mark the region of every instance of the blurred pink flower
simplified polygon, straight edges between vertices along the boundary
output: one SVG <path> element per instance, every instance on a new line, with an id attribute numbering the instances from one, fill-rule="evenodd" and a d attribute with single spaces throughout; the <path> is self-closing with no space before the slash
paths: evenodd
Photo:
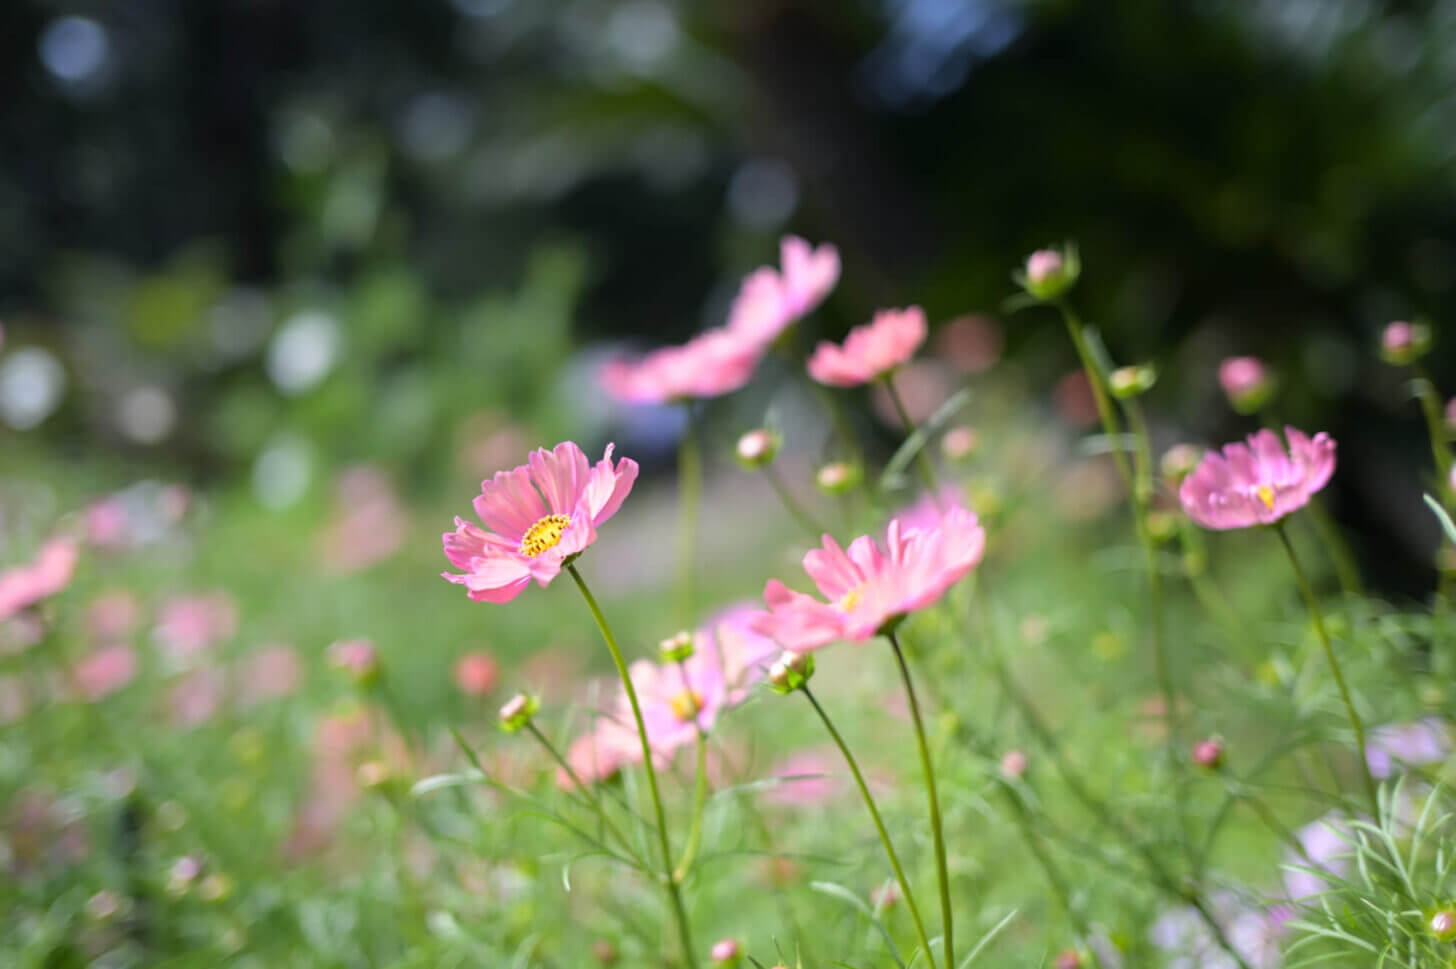
<path id="1" fill-rule="evenodd" d="M 98 647 L 78 662 L 73 671 L 75 686 L 82 699 L 92 703 L 120 690 L 132 680 L 137 670 L 137 657 L 132 647 L 125 643 Z"/>
<path id="2" fill-rule="evenodd" d="M 1295 835 L 1302 848 L 1302 853 L 1288 852 L 1284 860 L 1284 887 L 1287 897 L 1293 901 L 1308 899 L 1325 892 L 1331 879 L 1341 878 L 1349 871 L 1354 850 L 1351 840 L 1352 834 L 1349 819 L 1335 812 L 1331 812 L 1298 830 Z"/>
<path id="3" fill-rule="evenodd" d="M 991 368 L 1000 358 L 1004 343 L 1004 337 L 999 323 L 988 315 L 970 314 L 958 317 L 944 324 L 937 330 L 935 344 L 937 351 L 958 370 L 967 374 L 979 374 Z"/>
<path id="4" fill-rule="evenodd" d="M 780 779 L 777 784 L 764 790 L 763 800 L 789 806 L 807 806 L 824 804 L 836 798 L 843 790 L 842 778 L 836 773 L 837 759 L 822 751 L 800 751 L 786 756 L 769 769 L 768 777 Z"/>
<path id="5" fill-rule="evenodd" d="M 459 657 L 454 668 L 454 680 L 458 689 L 467 696 L 478 697 L 489 693 L 496 685 L 499 667 L 497 661 L 486 651 L 474 651 Z"/>
<path id="6" fill-rule="evenodd" d="M 551 451 L 539 449 L 530 456 L 528 464 L 498 474 L 482 484 L 482 493 L 473 500 L 476 512 L 489 531 L 457 518 L 455 531 L 442 536 L 446 557 L 465 574 L 441 573 L 448 581 L 466 586 L 471 600 L 503 603 L 516 598 L 533 579 L 544 587 L 560 572 L 567 558 L 576 556 L 596 540 L 596 527 L 614 515 L 630 491 L 639 471 L 636 461 L 626 458 L 612 465 L 613 446 L 608 444 L 603 459 L 592 468 L 582 450 L 572 442 L 564 442 Z"/>
<path id="7" fill-rule="evenodd" d="M 506 415 L 492 411 L 484 411 L 467 417 L 460 425 L 455 434 L 456 464 L 463 471 L 474 476 L 486 476 L 510 466 L 518 454 L 530 450 L 531 440 L 522 428 L 510 422 Z"/>
<path id="8" fill-rule="evenodd" d="M 117 496 L 108 496 L 92 503 L 86 508 L 83 516 L 86 538 L 91 545 L 103 548 L 116 548 L 125 544 L 128 537 L 128 518 L 125 504 Z"/>
<path id="9" fill-rule="evenodd" d="M 1222 361 L 1219 368 L 1219 382 L 1225 394 L 1231 399 L 1241 397 L 1260 388 L 1266 379 L 1267 371 L 1263 361 L 1253 356 L 1228 357 Z"/>
<path id="10" fill-rule="evenodd" d="M 706 330 L 683 345 L 662 347 L 636 359 L 616 356 L 601 366 L 599 378 L 605 390 L 613 397 L 629 403 L 656 403 L 714 397 L 729 393 L 744 386 L 752 376 L 765 348 L 754 339 L 725 328 Z"/>
<path id="11" fill-rule="evenodd" d="M 193 728 L 206 722 L 215 714 L 221 705 L 224 691 L 223 674 L 216 669 L 202 669 L 190 673 L 174 686 L 169 697 L 169 705 L 172 723 L 180 728 Z"/>
<path id="12" fill-rule="evenodd" d="M 247 708 L 269 700 L 283 698 L 295 692 L 303 681 L 303 665 L 296 651 L 288 645 L 274 644 L 261 647 L 244 659 L 239 670 L 237 700 L 240 707 Z"/>
<path id="13" fill-rule="evenodd" d="M 1335 442 L 1323 432 L 1311 439 L 1293 427 L 1285 427 L 1290 449 L 1287 454 L 1274 431 L 1264 429 L 1250 436 L 1247 443 L 1233 443 L 1224 447 L 1222 454 L 1211 450 L 1180 485 L 1179 496 L 1186 514 L 1205 528 L 1223 530 L 1271 524 L 1302 507 L 1328 482 L 1335 469 Z"/>
<path id="14" fill-rule="evenodd" d="M 1448 430 L 1456 431 L 1456 397 L 1452 397 L 1447 403 L 1445 407 L 1444 414 L 1445 423 Z"/>
<path id="15" fill-rule="evenodd" d="M 362 683 L 370 680 L 378 675 L 380 665 L 378 651 L 373 642 L 366 638 L 334 641 L 325 650 L 327 662 L 336 669 L 342 670 L 358 682 Z"/>
<path id="16" fill-rule="evenodd" d="M 77 544 L 72 538 L 58 537 L 46 541 L 31 564 L 12 567 L 0 573 L 0 620 L 7 618 L 59 592 L 70 583 L 78 558 Z"/>
<path id="17" fill-rule="evenodd" d="M 925 314 L 919 306 L 901 310 L 880 310 L 870 323 L 852 329 L 842 345 L 825 341 L 820 343 L 810 358 L 807 365 L 811 377 L 820 383 L 844 387 L 861 385 L 888 374 L 896 367 L 910 360 L 926 337 L 928 329 Z"/>
<path id="18" fill-rule="evenodd" d="M 912 611 L 931 604 L 981 561 L 986 535 L 974 514 L 960 507 L 946 511 L 937 527 L 904 529 L 898 519 L 889 522 L 885 552 L 867 535 L 856 539 L 846 552 L 831 536 L 824 535 L 822 548 L 808 551 L 802 563 L 827 602 L 790 590 L 775 578 L 769 581 L 763 594 L 770 611 L 755 618 L 753 628 L 794 652 L 810 651 L 839 640 L 863 640 L 880 633 L 888 624 Z"/>
<path id="19" fill-rule="evenodd" d="M 600 783 L 611 779 L 624 767 L 642 761 L 641 745 L 629 712 L 625 721 L 612 714 L 597 714 L 590 730 L 574 739 L 567 748 L 565 759 L 578 779 L 584 784 Z M 563 790 L 572 790 L 572 780 L 564 769 L 558 768 L 556 775 L 557 786 Z"/>
<path id="20" fill-rule="evenodd" d="M 166 602 L 161 608 L 158 622 L 153 634 L 167 659 L 175 665 L 184 666 L 195 660 L 199 654 L 231 638 L 236 632 L 238 617 L 232 598 L 222 591 L 204 595 L 176 596 Z"/>
<path id="21" fill-rule="evenodd" d="M 1287 931 L 1285 925 L 1292 914 L 1287 907 L 1279 905 L 1267 907 L 1246 901 L 1231 893 L 1215 894 L 1206 904 L 1227 941 L 1249 969 L 1276 969 L 1283 961 L 1280 943 Z M 1149 937 L 1154 946 L 1168 953 L 1170 958 L 1163 964 L 1170 969 L 1235 969 L 1240 964 L 1223 950 L 1219 942 L 1202 918 L 1190 905 L 1166 911 L 1155 920 L 1149 931 Z"/>
<path id="22" fill-rule="evenodd" d="M 365 466 L 351 469 L 341 474 L 337 489 L 338 511 L 321 532 L 318 541 L 320 556 L 330 570 L 337 573 L 355 572 L 387 559 L 402 545 L 408 530 L 407 516 L 387 476 L 379 469 Z"/>
<path id="23" fill-rule="evenodd" d="M 1412 723 L 1383 725 L 1370 731 L 1367 748 L 1367 761 L 1371 774 L 1379 780 L 1392 776 L 1397 764 L 1422 765 L 1442 762 L 1451 753 L 1452 747 L 1449 725 L 1439 717 L 1428 717 Z"/>
<path id="24" fill-rule="evenodd" d="M 86 611 L 85 622 L 88 636 L 94 645 L 110 644 L 126 639 L 141 619 L 140 605 L 130 592 L 116 591 L 99 596 L 91 601 Z"/>
<path id="25" fill-rule="evenodd" d="M 729 314 L 728 329 L 761 344 L 770 343 L 790 324 L 815 309 L 835 286 L 840 274 L 840 260 L 836 246 L 827 243 L 815 248 L 800 237 L 786 236 L 781 242 L 781 272 L 771 267 L 761 267 L 744 279 Z"/>
<path id="26" fill-rule="evenodd" d="M 900 523 L 902 531 L 908 531 L 912 529 L 933 529 L 939 526 L 947 513 L 954 509 L 969 510 L 960 489 L 952 484 L 943 484 L 936 496 L 926 492 L 921 494 L 916 501 L 897 512 L 895 517 Z"/>
<path id="27" fill-rule="evenodd" d="M 1056 384 L 1053 391 L 1053 400 L 1055 409 L 1067 422 L 1078 428 L 1087 428 L 1097 423 L 1099 417 L 1095 397 L 1085 371 L 1079 369 L 1067 373 Z"/>
<path id="28" fill-rule="evenodd" d="M 918 424 L 930 418 L 959 388 L 961 380 L 945 362 L 931 358 L 923 358 L 910 361 L 896 372 L 894 388 L 912 421 Z M 894 427 L 902 427 L 903 423 L 889 388 L 877 381 L 871 389 L 871 401 L 875 412 L 882 422 Z"/>

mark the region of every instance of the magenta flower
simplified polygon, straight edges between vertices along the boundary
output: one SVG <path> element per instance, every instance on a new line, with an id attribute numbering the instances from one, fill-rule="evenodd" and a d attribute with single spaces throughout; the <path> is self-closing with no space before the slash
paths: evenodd
<path id="1" fill-rule="evenodd" d="M 758 338 L 724 328 L 706 330 L 684 345 L 663 347 L 636 359 L 617 357 L 606 362 L 598 372 L 602 385 L 611 396 L 628 403 L 655 403 L 716 397 L 737 390 L 748 382 L 765 350 Z"/>
<path id="2" fill-rule="evenodd" d="M 1192 519 L 1205 528 L 1223 530 L 1272 524 L 1306 504 L 1329 480 L 1335 468 L 1335 441 L 1322 431 L 1312 439 L 1293 427 L 1285 428 L 1290 450 L 1287 454 L 1274 431 L 1262 430 L 1249 437 L 1248 442 L 1225 445 L 1222 454 L 1209 450 L 1195 470 L 1184 479 L 1178 491 L 1183 508 Z"/>
<path id="3" fill-rule="evenodd" d="M 789 325 L 815 309 L 835 286 L 840 274 L 840 262 L 837 248 L 830 244 L 813 247 L 801 237 L 787 236 L 781 242 L 781 272 L 771 267 L 762 267 L 746 277 L 730 311 L 728 329 L 762 344 L 770 343 Z"/>
<path id="4" fill-rule="evenodd" d="M 53 538 L 44 543 L 33 562 L 0 572 L 0 620 L 5 619 L 61 591 L 70 583 L 78 557 L 77 543 L 69 538 Z"/>
<path id="5" fill-rule="evenodd" d="M 846 387 L 864 384 L 888 374 L 896 367 L 910 360 L 927 335 L 928 328 L 924 311 L 918 306 L 901 310 L 880 310 L 870 323 L 854 328 L 841 346 L 827 341 L 820 343 L 808 361 L 808 370 L 813 379 L 823 384 Z"/>
<path id="6" fill-rule="evenodd" d="M 905 529 L 899 520 L 890 521 L 884 552 L 869 535 L 858 538 L 845 550 L 830 536 L 824 535 L 822 548 L 805 553 L 804 566 L 827 602 L 789 589 L 776 579 L 768 582 L 763 595 L 770 611 L 755 618 L 753 628 L 794 652 L 809 651 L 840 640 L 865 641 L 905 615 L 930 604 L 981 561 L 986 536 L 974 513 L 961 508 L 950 508 L 935 527 Z"/>
<path id="7" fill-rule="evenodd" d="M 482 484 L 482 493 L 473 500 L 476 513 L 489 531 L 457 518 L 455 531 L 442 535 L 446 556 L 463 574 L 441 573 L 448 581 L 466 586 L 471 600 L 502 603 L 514 599 L 533 579 L 541 586 L 547 585 L 568 562 L 596 540 L 596 527 L 614 515 L 630 491 L 638 473 L 638 463 L 626 457 L 613 466 L 613 445 L 607 445 L 603 459 L 593 467 L 576 443 L 564 442 L 553 450 L 539 449 L 530 456 L 528 464 L 497 473 Z"/>
<path id="8" fill-rule="evenodd" d="M 1376 779 L 1385 779 L 1391 776 L 1397 764 L 1422 765 L 1442 762 L 1451 753 L 1452 747 L 1449 728 L 1445 721 L 1437 717 L 1428 717 L 1412 723 L 1384 725 L 1369 732 L 1366 757 L 1370 772 Z"/>

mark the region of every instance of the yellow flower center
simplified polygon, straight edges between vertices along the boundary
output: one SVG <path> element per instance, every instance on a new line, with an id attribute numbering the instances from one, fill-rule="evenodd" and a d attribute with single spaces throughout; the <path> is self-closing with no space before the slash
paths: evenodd
<path id="1" fill-rule="evenodd" d="M 521 554 L 531 557 L 536 557 L 557 545 L 570 522 L 570 516 L 559 514 L 553 514 L 543 517 L 535 522 L 522 538 L 519 550 Z"/>
<path id="2" fill-rule="evenodd" d="M 1274 489 L 1268 485 L 1262 485 L 1258 487 L 1256 494 L 1266 507 L 1267 510 L 1272 511 L 1274 507 L 1275 495 Z"/>
<path id="3" fill-rule="evenodd" d="M 694 691 L 685 689 L 672 697 L 669 702 L 674 716 L 681 722 L 691 722 L 703 707 L 703 697 Z"/>
<path id="4" fill-rule="evenodd" d="M 857 588 L 848 592 L 842 596 L 839 602 L 839 608 L 844 612 L 849 612 L 853 610 L 859 602 L 861 595 L 861 590 Z"/>

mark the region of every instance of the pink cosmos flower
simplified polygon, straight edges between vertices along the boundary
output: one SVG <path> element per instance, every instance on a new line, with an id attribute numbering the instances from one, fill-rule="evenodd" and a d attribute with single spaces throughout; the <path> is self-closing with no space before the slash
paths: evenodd
<path id="1" fill-rule="evenodd" d="M 240 668 L 237 701 L 240 707 L 247 708 L 269 700 L 286 697 L 297 690 L 303 679 L 303 665 L 297 653 L 292 647 L 282 644 L 275 644 L 262 647 L 248 657 Z"/>
<path id="2" fill-rule="evenodd" d="M 641 746 L 629 710 L 624 720 L 616 715 L 598 714 L 590 731 L 577 737 L 567 748 L 565 759 L 578 779 L 587 784 L 604 782 L 615 776 L 622 768 L 642 760 Z M 569 791 L 574 786 L 566 770 L 558 768 L 555 781 L 560 789 Z"/>
<path id="3" fill-rule="evenodd" d="M 843 792 L 844 786 L 838 772 L 838 762 L 824 751 L 799 751 L 782 759 L 770 769 L 768 776 L 779 779 L 778 784 L 764 791 L 763 800 L 787 806 L 809 806 L 827 803 Z"/>
<path id="4" fill-rule="evenodd" d="M 657 349 L 635 360 L 619 357 L 607 361 L 600 369 L 599 376 L 604 388 L 611 396 L 628 403 L 662 403 L 672 401 L 716 397 L 739 389 L 749 381 L 764 351 L 764 346 L 755 338 L 722 327 L 705 331 L 682 345 Z"/>
<path id="5" fill-rule="evenodd" d="M 206 650 L 231 638 L 236 631 L 238 618 L 236 606 L 226 593 L 218 592 L 205 595 L 174 597 L 163 605 L 154 635 L 168 659 L 176 665 L 184 665 Z"/>
<path id="6" fill-rule="evenodd" d="M 498 663 L 489 653 L 482 651 L 474 651 L 461 656 L 454 666 L 454 680 L 457 687 L 465 696 L 478 697 L 487 694 L 494 688 L 498 677 Z"/>
<path id="7" fill-rule="evenodd" d="M 926 337 L 928 328 L 924 311 L 918 306 L 901 310 L 880 310 L 870 323 L 854 328 L 841 346 L 827 341 L 820 343 L 808 361 L 808 370 L 813 379 L 824 384 L 847 387 L 864 384 L 883 376 L 910 359 Z"/>
<path id="8" fill-rule="evenodd" d="M 0 621 L 59 592 L 70 583 L 78 557 L 77 543 L 72 538 L 58 537 L 44 543 L 33 562 L 8 569 L 0 573 Z"/>
<path id="9" fill-rule="evenodd" d="M 90 603 L 85 613 L 85 623 L 88 635 L 93 644 L 99 645 L 118 642 L 129 636 L 141 617 L 140 607 L 133 595 L 123 590 L 100 595 Z"/>
<path id="10" fill-rule="evenodd" d="M 1428 717 L 1414 723 L 1385 725 L 1370 731 L 1366 756 L 1371 775 L 1378 779 L 1385 779 L 1391 776 L 1397 763 L 1420 765 L 1442 762 L 1451 752 L 1452 747 L 1449 728 L 1445 721 L 1437 717 Z"/>
<path id="11" fill-rule="evenodd" d="M 1265 429 L 1250 436 L 1247 443 L 1233 443 L 1224 447 L 1222 454 L 1210 450 L 1192 473 L 1180 484 L 1179 496 L 1184 509 L 1193 520 L 1208 529 L 1223 530 L 1271 524 L 1303 506 L 1328 482 L 1335 468 L 1335 441 L 1322 431 L 1312 439 L 1293 427 L 1285 427 L 1290 451 L 1286 453 L 1275 432 Z"/>
<path id="12" fill-rule="evenodd" d="M 1336 812 L 1331 812 L 1298 830 L 1295 834 L 1302 848 L 1302 853 L 1288 852 L 1285 858 L 1284 890 L 1288 898 L 1294 901 L 1311 898 L 1326 891 L 1331 880 L 1341 878 L 1349 871 L 1354 850 L 1350 822 L 1348 818 Z"/>
<path id="13" fill-rule="evenodd" d="M 829 243 L 814 248 L 802 238 L 787 235 L 781 242 L 781 272 L 771 267 L 762 267 L 746 277 L 730 311 L 728 329 L 762 344 L 770 343 L 790 324 L 815 309 L 835 286 L 841 273 L 838 249 Z"/>
<path id="14" fill-rule="evenodd" d="M 922 493 L 916 501 L 898 512 L 895 517 L 900 522 L 901 530 L 918 529 L 932 529 L 940 525 L 946 514 L 953 509 L 969 510 L 960 489 L 956 485 L 946 484 L 941 486 L 937 494 Z"/>
<path id="15" fill-rule="evenodd" d="M 530 456 L 528 465 L 500 472 L 482 484 L 482 493 L 473 500 L 476 512 L 489 531 L 457 518 L 455 531 L 442 536 L 446 556 L 463 574 L 441 573 L 448 581 L 466 586 L 472 601 L 507 602 L 519 595 L 532 579 L 544 587 L 560 572 L 566 562 L 596 541 L 596 527 L 614 515 L 633 486 L 638 473 L 638 464 L 627 457 L 612 465 L 613 444 L 607 446 L 603 459 L 592 468 L 582 450 L 573 442 L 564 442 L 551 451 L 539 449 Z"/>
<path id="16" fill-rule="evenodd" d="M 224 692 L 223 673 L 214 669 L 202 669 L 190 673 L 173 688 L 168 699 L 173 725 L 189 729 L 199 726 L 211 718 L 221 706 Z"/>
<path id="17" fill-rule="evenodd" d="M 137 657 L 131 646 L 124 644 L 104 646 L 94 650 L 76 664 L 73 673 L 76 688 L 81 698 L 89 702 L 95 702 L 119 690 L 132 680 L 137 670 Z"/>
<path id="18" fill-rule="evenodd" d="M 365 569 L 392 556 L 402 546 L 409 528 L 408 517 L 386 473 L 370 465 L 348 469 L 340 476 L 337 487 L 337 510 L 333 519 L 324 527 L 317 540 L 321 559 L 332 572 L 347 573 Z"/>
<path id="19" fill-rule="evenodd" d="M 128 537 L 128 517 L 125 504 L 118 496 L 109 496 L 94 502 L 86 508 L 83 517 L 86 536 L 89 543 L 99 548 L 117 548 L 125 544 Z"/>
<path id="20" fill-rule="evenodd" d="M 891 622 L 933 602 L 981 561 L 986 535 L 975 514 L 959 507 L 948 509 L 936 527 L 905 529 L 899 520 L 889 522 L 884 552 L 869 535 L 857 538 L 846 552 L 830 535 L 824 535 L 822 547 L 806 553 L 803 564 L 827 602 L 791 590 L 775 579 L 768 582 L 763 595 L 770 611 L 755 618 L 753 628 L 794 652 L 813 650 L 839 640 L 863 641 L 877 634 Z"/>

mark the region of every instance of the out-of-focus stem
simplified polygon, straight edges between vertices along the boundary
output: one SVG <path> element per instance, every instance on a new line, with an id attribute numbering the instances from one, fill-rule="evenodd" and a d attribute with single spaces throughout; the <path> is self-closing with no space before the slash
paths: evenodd
<path id="1" fill-rule="evenodd" d="M 701 461 L 690 408 L 688 420 L 679 443 L 678 456 L 679 485 L 678 489 L 679 511 L 678 539 L 679 597 L 679 622 L 685 626 L 690 624 L 694 616 L 694 603 L 696 588 L 697 529 L 702 481 Z"/>
<path id="2" fill-rule="evenodd" d="M 945 961 L 947 966 L 955 967 L 954 951 L 953 918 L 950 896 L 947 854 L 944 840 L 942 820 L 934 772 L 919 705 L 909 669 L 896 634 L 892 631 L 887 634 L 899 668 L 913 720 L 928 802 L 936 861 L 938 886 L 940 894 Z"/>
<path id="3" fill-rule="evenodd" d="M 1300 563 L 1282 521 L 1273 526 L 1286 551 L 1302 595 L 1305 601 L 1350 719 L 1355 735 L 1361 772 L 1370 804 L 1372 818 L 1378 818 L 1380 814 L 1378 794 L 1374 779 L 1370 772 L 1367 758 L 1365 730 L 1355 706 L 1340 664 L 1336 656 L 1312 587 Z"/>
<path id="4" fill-rule="evenodd" d="M 939 484 L 934 468 L 928 456 L 926 447 L 922 446 L 916 452 L 917 466 L 934 501 L 938 507 L 941 501 Z M 910 416 L 894 384 L 892 374 L 886 374 L 882 379 L 883 384 L 902 423 L 907 438 L 915 433 L 916 425 Z"/>
<path id="5" fill-rule="evenodd" d="M 555 763 L 563 769 L 573 786 L 575 793 L 579 794 L 597 814 L 605 830 L 617 840 L 628 853 L 632 854 L 632 844 L 616 827 L 611 821 L 602 802 L 593 789 L 586 785 L 568 762 L 532 721 L 528 720 L 525 727 L 539 743 L 544 747 Z"/>
<path id="6" fill-rule="evenodd" d="M 696 858 L 701 838 L 702 824 L 708 792 L 708 783 L 706 767 L 707 736 L 700 730 L 697 737 L 696 748 L 695 791 L 692 821 L 682 855 L 673 873 L 674 880 L 681 883 L 691 868 Z"/>
<path id="7" fill-rule="evenodd" d="M 687 914 L 678 881 L 674 877 L 671 852 L 664 811 L 653 761 L 653 753 L 649 743 L 639 701 L 624 659 L 605 617 L 573 562 L 565 566 L 576 584 L 608 648 L 628 699 L 638 733 L 649 790 L 654 809 L 661 852 L 665 889 L 668 894 L 678 926 L 685 962 L 689 969 L 695 969 L 698 965 Z"/>
<path id="8" fill-rule="evenodd" d="M 936 963 L 910 884 L 904 873 L 878 809 L 855 759 L 846 743 L 812 692 L 806 685 L 800 688 L 813 707 L 844 757 L 873 821 L 910 913 L 928 965 L 935 969 Z"/>
<path id="9" fill-rule="evenodd" d="M 817 542 L 826 531 L 803 507 L 793 496 L 772 464 L 763 466 L 762 471 L 787 511 L 806 532 L 812 541 Z"/>

